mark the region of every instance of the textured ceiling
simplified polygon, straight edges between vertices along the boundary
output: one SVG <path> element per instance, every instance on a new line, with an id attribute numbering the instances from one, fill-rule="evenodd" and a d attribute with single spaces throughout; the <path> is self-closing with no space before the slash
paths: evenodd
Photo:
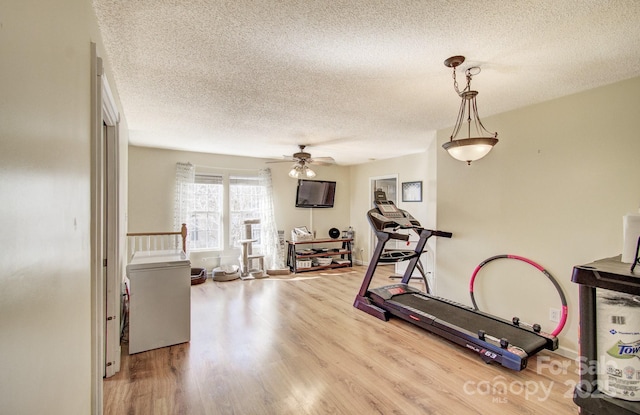
<path id="1" fill-rule="evenodd" d="M 314 157 L 330 156 L 343 166 L 423 151 L 438 129 L 453 126 L 459 102 L 454 90 L 451 72 L 442 62 L 454 54 L 468 57 L 461 69 L 478 65 L 483 71 L 473 78 L 472 87 L 480 92 L 477 105 L 483 117 L 640 75 L 640 1 L 554 0 L 523 1 L 333 0 L 322 1 L 198 0 L 94 0 L 94 7 L 130 131 L 130 143 L 134 145 L 256 157 L 276 158 L 296 152 L 298 144 L 306 144 Z M 459 72 L 459 83 L 464 83 L 463 74 Z M 498 126 L 486 125 L 491 130 L 499 130 Z"/>

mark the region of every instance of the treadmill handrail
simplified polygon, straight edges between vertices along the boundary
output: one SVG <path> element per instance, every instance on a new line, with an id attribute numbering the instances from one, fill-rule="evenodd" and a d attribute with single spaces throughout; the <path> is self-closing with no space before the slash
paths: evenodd
<path id="1" fill-rule="evenodd" d="M 452 233 L 443 231 L 424 229 L 416 219 L 407 212 L 403 210 L 399 210 L 404 216 L 403 221 L 395 221 L 393 217 L 388 217 L 381 214 L 378 208 L 374 208 L 367 212 L 367 218 L 375 233 L 378 240 L 371 256 L 371 259 L 358 294 L 354 303 L 356 307 L 367 302 L 367 293 L 377 266 L 384 251 L 386 243 L 391 239 L 396 239 L 409 241 L 409 234 L 395 232 L 400 228 L 388 231 L 387 229 L 393 227 L 403 227 L 415 231 L 419 237 L 413 248 L 415 255 L 411 257 L 403 275 L 401 282 L 407 284 L 414 270 L 417 266 L 420 256 L 424 250 L 427 241 L 431 236 L 452 237 Z M 369 306 L 362 305 L 364 308 Z"/>
<path id="2" fill-rule="evenodd" d="M 389 234 L 390 238 L 392 239 L 408 241 L 410 237 L 410 235 L 408 234 L 404 234 L 393 232 L 380 231 L 380 232 L 384 232 L 388 234 Z"/>
<path id="3" fill-rule="evenodd" d="M 386 217 L 378 213 L 378 209 L 371 209 L 367 214 L 370 224 L 376 233 L 380 232 L 386 234 L 392 239 L 405 240 L 409 240 L 409 235 L 407 234 L 398 233 L 397 231 L 401 229 L 412 230 L 420 237 L 423 231 L 428 231 L 432 234 L 428 236 L 436 236 L 450 238 L 452 237 L 452 233 L 443 231 L 426 229 L 414 218 L 407 212 L 403 210 L 399 210 L 408 216 L 401 218 Z M 390 228 L 392 230 L 386 230 Z"/>

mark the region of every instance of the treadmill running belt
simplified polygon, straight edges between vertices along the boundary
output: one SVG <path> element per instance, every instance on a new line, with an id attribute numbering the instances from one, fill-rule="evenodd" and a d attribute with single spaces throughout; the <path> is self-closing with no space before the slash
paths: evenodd
<path id="1" fill-rule="evenodd" d="M 471 311 L 463 309 L 447 302 L 413 293 L 406 293 L 393 296 L 388 302 L 407 306 L 433 316 L 439 320 L 464 329 L 475 334 L 480 330 L 484 330 L 486 334 L 500 339 L 505 337 L 511 345 L 521 348 L 529 354 L 542 350 L 546 344 L 545 338 L 534 333 Z"/>

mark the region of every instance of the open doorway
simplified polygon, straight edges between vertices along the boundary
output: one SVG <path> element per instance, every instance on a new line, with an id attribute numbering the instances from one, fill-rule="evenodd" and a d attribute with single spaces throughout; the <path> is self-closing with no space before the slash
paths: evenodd
<path id="1" fill-rule="evenodd" d="M 370 186 L 369 199 L 373 206 L 374 192 L 378 190 L 384 191 L 387 197 L 387 200 L 391 200 L 395 203 L 397 202 L 398 188 L 398 174 L 393 175 L 379 176 L 370 178 Z M 369 229 L 369 244 L 368 251 L 370 256 L 373 251 L 377 242 L 377 239 L 372 229 Z M 367 258 L 366 264 L 363 257 L 363 265 L 365 265 L 369 263 L 370 258 Z M 393 246 L 389 246 L 390 249 Z"/>
<path id="2" fill-rule="evenodd" d="M 372 178 L 372 184 L 371 189 L 370 198 L 373 204 L 373 195 L 376 190 L 381 190 L 385 192 L 388 200 L 392 201 L 397 204 L 397 193 L 398 191 L 397 186 L 398 180 L 396 175 L 392 177 Z"/>

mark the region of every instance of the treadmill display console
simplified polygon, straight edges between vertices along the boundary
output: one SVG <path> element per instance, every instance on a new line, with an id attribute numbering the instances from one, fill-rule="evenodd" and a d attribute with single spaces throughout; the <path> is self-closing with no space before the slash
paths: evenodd
<path id="1" fill-rule="evenodd" d="M 390 201 L 376 201 L 376 205 L 380 211 L 382 215 L 388 218 L 403 218 L 404 216 L 402 212 Z"/>
<path id="2" fill-rule="evenodd" d="M 393 201 L 387 199 L 386 194 L 382 191 L 375 191 L 374 205 L 375 207 L 368 212 L 368 217 L 371 224 L 376 230 L 384 230 L 385 228 L 402 227 L 406 227 L 411 228 L 420 226 L 419 222 L 417 221 L 407 212 L 398 208 Z"/>

